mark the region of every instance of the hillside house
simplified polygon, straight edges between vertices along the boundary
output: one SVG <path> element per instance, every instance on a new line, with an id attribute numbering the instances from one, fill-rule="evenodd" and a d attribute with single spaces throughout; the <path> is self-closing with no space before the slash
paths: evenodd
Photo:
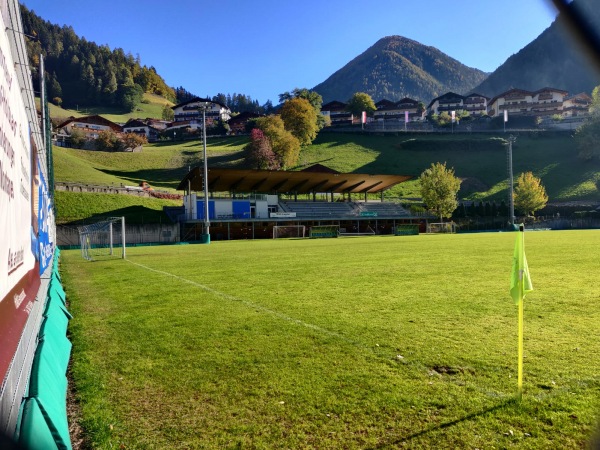
<path id="1" fill-rule="evenodd" d="M 230 109 L 221 103 L 212 101 L 209 99 L 197 98 L 181 103 L 172 107 L 174 114 L 173 126 L 178 127 L 185 122 L 186 127 L 196 129 L 202 127 L 202 111 L 200 108 L 206 105 L 207 107 L 205 114 L 206 124 L 207 128 L 216 125 L 219 120 L 226 122 L 230 121 L 231 113 Z"/>
<path id="2" fill-rule="evenodd" d="M 374 105 L 378 108 L 373 115 L 375 120 L 378 121 L 385 120 L 383 121 L 393 120 L 403 122 L 423 121 L 425 118 L 425 108 L 416 100 L 406 97 L 397 102 L 393 102 L 386 99 L 381 100 Z"/>
<path id="3" fill-rule="evenodd" d="M 571 96 L 565 98 L 563 102 L 563 106 L 562 117 L 569 117 L 588 116 L 592 102 L 592 98 L 588 94 L 584 93 L 580 93 L 575 95 Z"/>
<path id="4" fill-rule="evenodd" d="M 70 135 L 74 129 L 82 131 L 85 135 L 87 139 L 96 139 L 101 131 L 110 129 L 117 133 L 124 132 L 121 126 L 113 122 L 98 115 L 92 115 L 77 118 L 71 117 L 57 127 L 57 132 L 60 134 Z"/>
<path id="5" fill-rule="evenodd" d="M 246 126 L 249 121 L 264 116 L 260 114 L 251 112 L 243 112 L 233 117 L 232 116 L 228 123 L 230 127 L 230 134 L 247 134 Z"/>
<path id="6" fill-rule="evenodd" d="M 491 99 L 488 105 L 488 114 L 493 117 L 503 115 L 504 111 L 508 111 L 508 116 L 548 116 L 556 114 L 562 114 L 563 110 L 563 102 L 568 93 L 562 90 L 548 87 L 533 92 L 521 89 L 512 89 L 501 94 Z"/>
<path id="7" fill-rule="evenodd" d="M 463 103 L 464 107 L 463 109 L 469 113 L 471 117 L 476 117 L 487 114 L 487 112 L 489 97 L 476 93 L 472 93 L 464 97 Z"/>
<path id="8" fill-rule="evenodd" d="M 328 103 L 321 106 L 321 114 L 322 114 L 330 119 L 332 125 L 349 125 L 353 123 L 353 114 L 347 111 L 347 104 L 339 101 L 332 101 Z"/>
<path id="9" fill-rule="evenodd" d="M 161 133 L 166 127 L 166 122 L 152 119 L 130 119 L 123 127 L 123 133 L 134 133 L 143 136 L 145 136 L 148 142 L 152 142 L 157 141 Z"/>
<path id="10" fill-rule="evenodd" d="M 466 110 L 465 103 L 465 97 L 461 95 L 451 92 L 449 92 L 433 99 L 427 107 L 428 114 L 439 114 L 443 112 L 449 113 L 452 111 Z"/>

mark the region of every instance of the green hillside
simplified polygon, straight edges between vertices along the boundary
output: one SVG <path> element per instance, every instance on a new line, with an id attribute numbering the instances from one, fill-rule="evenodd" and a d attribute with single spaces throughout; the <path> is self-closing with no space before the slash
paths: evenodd
<path id="1" fill-rule="evenodd" d="M 396 136 L 375 136 L 356 134 L 321 133 L 315 142 L 301 152 L 298 170 L 316 163 L 344 172 L 411 175 L 415 178 L 396 187 L 385 194 L 387 198 L 406 198 L 419 197 L 418 176 L 434 162 L 446 162 L 463 181 L 459 196 L 464 199 L 479 200 L 506 200 L 508 187 L 506 135 L 479 135 L 438 134 L 434 135 L 404 134 Z M 147 144 L 142 153 L 118 153 L 87 151 L 54 147 L 55 181 L 108 185 L 136 185 L 145 180 L 156 189 L 174 191 L 189 169 L 202 163 L 202 147 L 199 141 Z M 515 177 L 522 172 L 531 171 L 541 179 L 547 190 L 551 202 L 586 200 L 599 201 L 600 163 L 583 162 L 578 159 L 573 139 L 569 133 L 520 134 L 513 146 L 513 169 Z M 210 167 L 243 168 L 243 149 L 247 142 L 245 137 L 213 138 L 206 141 Z M 67 197 L 61 196 L 57 200 L 60 221 L 61 211 L 60 204 Z M 85 217 L 85 210 L 74 216 Z"/>
<path id="2" fill-rule="evenodd" d="M 51 103 L 49 103 L 50 116 L 56 121 L 59 122 L 72 116 L 77 117 L 92 115 L 100 115 L 105 118 L 114 122 L 123 124 L 132 118 L 153 118 L 160 119 L 162 116 L 162 109 L 164 105 L 174 106 L 172 102 L 158 95 L 149 93 L 144 93 L 142 102 L 136 107 L 135 111 L 129 112 L 125 112 L 121 109 L 113 107 L 90 107 L 71 109 L 65 109 Z"/>
<path id="3" fill-rule="evenodd" d="M 433 162 L 446 162 L 448 166 L 454 168 L 457 176 L 464 180 L 459 194 L 461 198 L 483 200 L 506 199 L 508 182 L 507 167 L 506 135 L 479 134 L 475 135 L 443 134 L 426 135 L 414 134 L 404 134 L 397 136 L 376 136 L 321 133 L 317 140 L 301 154 L 301 161 L 306 164 L 318 162 L 342 172 L 387 173 L 417 176 Z M 515 177 L 522 172 L 531 171 L 542 179 L 551 201 L 600 200 L 597 183 L 600 179 L 600 164 L 583 162 L 578 159 L 574 141 L 569 133 L 557 133 L 537 134 L 519 134 L 513 148 L 513 170 Z M 406 182 L 395 189 L 398 194 L 405 197 L 418 196 L 417 182 Z"/>

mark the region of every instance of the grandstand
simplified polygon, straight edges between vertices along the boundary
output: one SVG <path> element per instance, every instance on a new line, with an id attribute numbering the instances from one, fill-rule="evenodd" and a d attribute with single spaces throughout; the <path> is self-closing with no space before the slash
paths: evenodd
<path id="1" fill-rule="evenodd" d="M 335 218 L 339 219 L 344 218 L 350 218 L 359 216 L 359 212 L 354 202 L 328 202 L 286 201 L 279 201 L 279 204 L 285 211 L 294 212 L 297 218 L 306 219 L 320 219 Z"/>
<path id="2" fill-rule="evenodd" d="M 366 213 L 375 213 L 377 217 L 384 218 L 382 217 L 391 218 L 411 218 L 411 213 L 399 203 L 387 202 L 360 202 L 356 204 L 360 214 L 367 215 Z"/>
<path id="3" fill-rule="evenodd" d="M 365 230 L 372 230 L 374 234 L 393 234 L 397 226 L 403 224 L 417 224 L 423 233 L 430 217 L 422 214 L 413 214 L 398 203 L 384 201 L 383 193 L 388 189 L 411 178 L 410 176 L 336 173 L 320 166 L 317 171 L 309 170 L 297 172 L 250 170 L 214 169 L 208 170 L 208 184 L 209 190 L 208 209 L 211 240 L 252 239 L 272 238 L 274 226 L 304 226 L 308 228 L 315 226 L 335 226 L 349 234 L 363 234 Z M 181 239 L 185 241 L 196 241 L 203 235 L 204 215 L 203 181 L 203 171 L 198 167 L 191 170 L 181 182 L 178 189 L 185 191 L 183 205 L 177 214 L 181 227 Z"/>

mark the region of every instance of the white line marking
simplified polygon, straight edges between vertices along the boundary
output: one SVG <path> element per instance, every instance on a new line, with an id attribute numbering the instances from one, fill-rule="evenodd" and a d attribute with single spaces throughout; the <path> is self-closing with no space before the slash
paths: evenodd
<path id="1" fill-rule="evenodd" d="M 331 336 L 335 337 L 345 342 L 358 347 L 372 351 L 372 349 L 356 341 L 351 340 L 340 334 L 312 324 L 291 317 L 274 310 L 265 307 L 220 291 L 216 290 L 197 282 L 187 279 L 175 274 L 153 268 L 127 259 L 128 262 L 137 266 L 156 273 L 171 277 L 192 285 L 216 296 L 234 302 L 240 303 L 250 308 L 259 310 L 270 315 L 322 333 Z"/>

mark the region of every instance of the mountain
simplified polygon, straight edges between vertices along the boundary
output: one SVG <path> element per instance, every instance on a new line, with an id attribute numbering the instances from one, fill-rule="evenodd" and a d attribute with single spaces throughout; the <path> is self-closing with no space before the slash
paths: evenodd
<path id="1" fill-rule="evenodd" d="M 413 40 L 399 36 L 389 36 L 379 40 L 370 48 L 347 64 L 313 89 L 321 95 L 324 103 L 335 100 L 346 101 L 356 92 L 367 92 L 376 102 L 384 98 L 393 101 L 408 97 L 428 103 L 431 99 L 450 91 L 466 94 L 475 86 L 485 79 L 486 73 L 466 66 L 433 47 L 423 45 Z"/>
<path id="2" fill-rule="evenodd" d="M 546 87 L 551 87 L 565 90 L 572 94 L 584 92 L 590 93 L 594 87 L 600 84 L 600 74 L 594 71 L 588 56 L 584 54 L 567 25 L 566 19 L 562 12 L 553 23 L 533 41 L 518 52 L 510 57 L 487 78 L 479 85 L 473 91 L 492 97 L 513 88 L 518 88 L 533 91 Z M 600 0 L 575 0 L 570 6 L 577 8 L 581 16 L 585 17 L 590 27 L 598 32 L 600 28 Z"/>

